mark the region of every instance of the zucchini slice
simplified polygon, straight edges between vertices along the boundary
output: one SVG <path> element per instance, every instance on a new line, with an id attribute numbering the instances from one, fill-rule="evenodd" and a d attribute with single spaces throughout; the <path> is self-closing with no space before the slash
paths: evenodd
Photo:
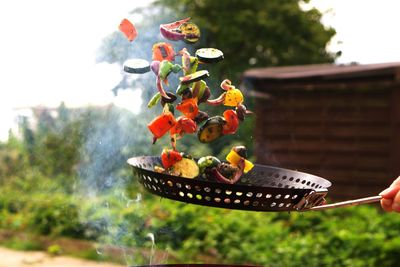
<path id="1" fill-rule="evenodd" d="M 207 120 L 203 126 L 199 129 L 198 134 L 198 138 L 200 142 L 205 143 L 209 143 L 215 140 L 223 135 L 223 127 L 226 123 L 225 119 L 223 117 L 219 116 L 215 116 L 208 119 Z"/>
<path id="2" fill-rule="evenodd" d="M 198 49 L 195 53 L 195 55 L 199 60 L 200 62 L 205 63 L 215 63 L 220 61 L 224 59 L 224 57 L 223 52 L 217 49 L 213 48 L 200 48 L 202 49 Z"/>
<path id="3" fill-rule="evenodd" d="M 179 78 L 182 85 L 183 84 L 189 84 L 203 79 L 207 77 L 209 77 L 209 72 L 206 70 L 201 70 L 191 74 Z"/>
<path id="4" fill-rule="evenodd" d="M 128 73 L 138 74 L 142 74 L 150 71 L 150 63 L 147 61 L 143 59 L 129 59 L 124 62 L 123 67 L 124 71 Z"/>
<path id="5" fill-rule="evenodd" d="M 186 178 L 194 178 L 198 176 L 199 174 L 199 168 L 196 162 L 192 159 L 187 158 L 183 158 L 183 159 L 174 164 L 172 174 L 178 176 Z"/>

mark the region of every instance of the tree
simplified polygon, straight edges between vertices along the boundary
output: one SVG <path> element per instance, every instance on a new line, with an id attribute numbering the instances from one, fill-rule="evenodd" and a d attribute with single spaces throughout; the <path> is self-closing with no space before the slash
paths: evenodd
<path id="1" fill-rule="evenodd" d="M 98 54 L 98 61 L 123 64 L 126 59 L 138 57 L 151 61 L 151 48 L 154 43 L 164 41 L 172 43 L 176 51 L 185 46 L 193 54 L 198 47 L 214 47 L 223 51 L 225 59 L 217 64 L 208 64 L 201 67 L 209 70 L 210 74 L 207 83 L 216 97 L 220 94 L 219 84 L 225 77 L 229 79 L 239 88 L 241 74 L 249 68 L 260 67 L 334 62 L 336 55 L 327 52 L 325 47 L 335 33 L 335 29 L 327 29 L 320 22 L 322 15 L 317 9 L 305 10 L 301 9 L 297 0 L 195 0 L 159 0 L 149 7 L 133 10 L 132 13 L 139 14 L 143 17 L 142 21 L 135 24 L 140 35 L 131 44 L 120 32 L 116 32 L 105 38 Z M 193 22 L 200 27 L 202 35 L 200 42 L 194 45 L 165 40 L 159 33 L 159 24 L 167 23 L 190 16 Z M 129 75 L 125 75 L 114 89 L 117 93 L 119 89 L 136 88 L 143 88 L 143 114 L 154 116 L 162 112 L 160 107 L 149 110 L 145 105 L 152 95 L 156 92 L 154 75 L 150 73 L 133 78 Z M 223 155 L 222 151 L 233 144 L 240 143 L 251 149 L 254 120 L 250 118 L 243 122 L 237 135 L 224 137 L 216 141 L 203 152 L 211 150 L 214 155 Z M 180 143 L 181 147 L 200 152 L 199 146 L 205 147 L 194 138 L 186 137 Z M 171 75 L 168 90 L 174 92 L 177 86 L 175 75 Z M 210 115 L 221 114 L 220 110 L 212 109 Z M 251 99 L 247 98 L 245 102 L 252 109 Z"/>
<path id="2" fill-rule="evenodd" d="M 224 61 L 215 66 L 220 78 L 225 77 L 237 81 L 243 71 L 249 68 L 258 67 L 292 65 L 333 62 L 337 55 L 326 52 L 326 45 L 335 34 L 335 30 L 331 28 L 325 28 L 320 21 L 322 15 L 316 8 L 306 11 L 301 9 L 298 0 L 222 0 L 218 1 L 212 0 L 158 0 L 157 5 L 165 6 L 175 11 L 179 17 L 190 17 L 200 28 L 202 32 L 201 42 L 196 46 L 214 47 L 223 51 L 225 55 Z"/>

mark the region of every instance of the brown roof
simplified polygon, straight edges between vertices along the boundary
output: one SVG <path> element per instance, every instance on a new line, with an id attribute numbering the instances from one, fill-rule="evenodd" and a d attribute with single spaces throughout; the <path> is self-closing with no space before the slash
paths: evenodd
<path id="1" fill-rule="evenodd" d="M 267 80 L 282 80 L 319 78 L 320 79 L 336 79 L 353 78 L 377 76 L 392 74 L 394 74 L 400 71 L 400 62 L 391 62 L 393 63 L 369 64 L 364 65 L 354 64 L 347 65 L 327 64 L 306 65 L 298 66 L 274 67 L 264 68 L 256 68 L 248 70 L 243 75 L 244 79 Z"/>

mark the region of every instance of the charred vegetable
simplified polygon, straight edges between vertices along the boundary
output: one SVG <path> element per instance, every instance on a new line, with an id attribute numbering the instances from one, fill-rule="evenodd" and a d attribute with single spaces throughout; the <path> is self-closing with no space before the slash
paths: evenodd
<path id="1" fill-rule="evenodd" d="M 201 157 L 198 161 L 197 163 L 200 170 L 200 173 L 204 173 L 206 169 L 217 168 L 221 163 L 221 161 L 217 158 L 213 156 L 207 156 L 205 157 Z"/>
<path id="2" fill-rule="evenodd" d="M 196 162 L 192 159 L 186 158 L 182 158 L 181 160 L 177 162 L 172 166 L 172 170 L 171 172 L 173 175 L 188 178 L 194 178 L 198 176 L 199 176 L 199 168 Z"/>
<path id="3" fill-rule="evenodd" d="M 184 41 L 189 43 L 193 43 L 197 42 L 200 38 L 200 31 L 199 27 L 195 24 L 190 22 L 188 22 L 183 24 L 179 27 L 179 31 L 184 35 Z"/>
<path id="4" fill-rule="evenodd" d="M 171 167 L 175 164 L 183 159 L 183 157 L 181 153 L 180 152 L 169 149 L 163 149 L 161 156 L 161 161 L 164 168 L 167 169 Z"/>
<path id="5" fill-rule="evenodd" d="M 171 44 L 163 42 L 161 42 L 153 45 L 152 50 L 152 57 L 153 61 L 160 61 L 160 62 L 164 60 L 173 61 L 175 60 L 175 52 Z"/>
<path id="6" fill-rule="evenodd" d="M 157 139 L 162 137 L 166 133 L 176 124 L 176 120 L 171 112 L 165 112 L 154 119 L 147 125 L 149 130 L 152 132 L 154 138 L 153 142 L 155 142 Z"/>
<path id="7" fill-rule="evenodd" d="M 236 132 L 239 126 L 239 119 L 235 111 L 233 110 L 226 110 L 223 114 L 226 123 L 223 127 L 223 133 L 224 135 L 237 133 Z"/>
<path id="8" fill-rule="evenodd" d="M 181 103 L 176 106 L 176 109 L 183 113 L 185 116 L 191 119 L 194 119 L 197 115 L 199 111 L 198 105 L 197 103 L 197 99 L 193 98 L 190 98 L 183 100 Z"/>
<path id="9" fill-rule="evenodd" d="M 224 126 L 226 122 L 223 117 L 219 116 L 215 116 L 208 119 L 207 120 L 203 126 L 199 129 L 198 134 L 198 139 L 203 143 L 207 143 L 211 142 L 215 140 L 223 135 L 223 126 Z"/>
<path id="10" fill-rule="evenodd" d="M 200 61 L 200 62 L 207 63 L 215 63 L 222 60 L 224 57 L 222 51 L 219 50 L 214 48 L 201 48 L 203 49 L 198 49 L 195 54 L 196 56 Z"/>
<path id="11" fill-rule="evenodd" d="M 124 62 L 123 67 L 124 71 L 128 73 L 137 74 L 142 74 L 150 71 L 150 66 L 149 62 L 143 59 L 129 59 Z"/>
<path id="12" fill-rule="evenodd" d="M 235 146 L 237 147 L 233 147 L 229 153 L 226 158 L 227 161 L 233 165 L 236 166 L 241 162 L 243 161 L 244 165 L 244 170 L 243 168 L 244 173 L 246 173 L 251 170 L 254 166 L 254 164 L 246 159 L 247 157 L 247 151 L 245 147 L 243 146 Z"/>
<path id="13" fill-rule="evenodd" d="M 206 70 L 200 70 L 202 71 L 198 71 L 192 74 L 187 75 L 183 77 L 179 78 L 181 83 L 184 84 L 189 84 L 203 79 L 209 76 L 209 72 Z"/>

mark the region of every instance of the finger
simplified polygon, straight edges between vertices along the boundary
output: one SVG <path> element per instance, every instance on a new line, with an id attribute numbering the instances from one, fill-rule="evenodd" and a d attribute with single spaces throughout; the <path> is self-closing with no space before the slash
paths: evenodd
<path id="1" fill-rule="evenodd" d="M 392 209 L 397 212 L 400 212 L 400 192 L 399 190 L 394 198 L 392 206 Z"/>
<path id="2" fill-rule="evenodd" d="M 393 210 L 392 207 L 393 201 L 390 199 L 382 199 L 380 203 L 381 203 L 381 205 L 382 209 L 388 212 L 391 212 Z"/>
<path id="3" fill-rule="evenodd" d="M 391 186 L 380 193 L 380 194 L 383 198 L 390 199 L 394 198 L 399 190 L 400 190 L 400 184 L 399 186 L 395 185 L 392 184 Z"/>

